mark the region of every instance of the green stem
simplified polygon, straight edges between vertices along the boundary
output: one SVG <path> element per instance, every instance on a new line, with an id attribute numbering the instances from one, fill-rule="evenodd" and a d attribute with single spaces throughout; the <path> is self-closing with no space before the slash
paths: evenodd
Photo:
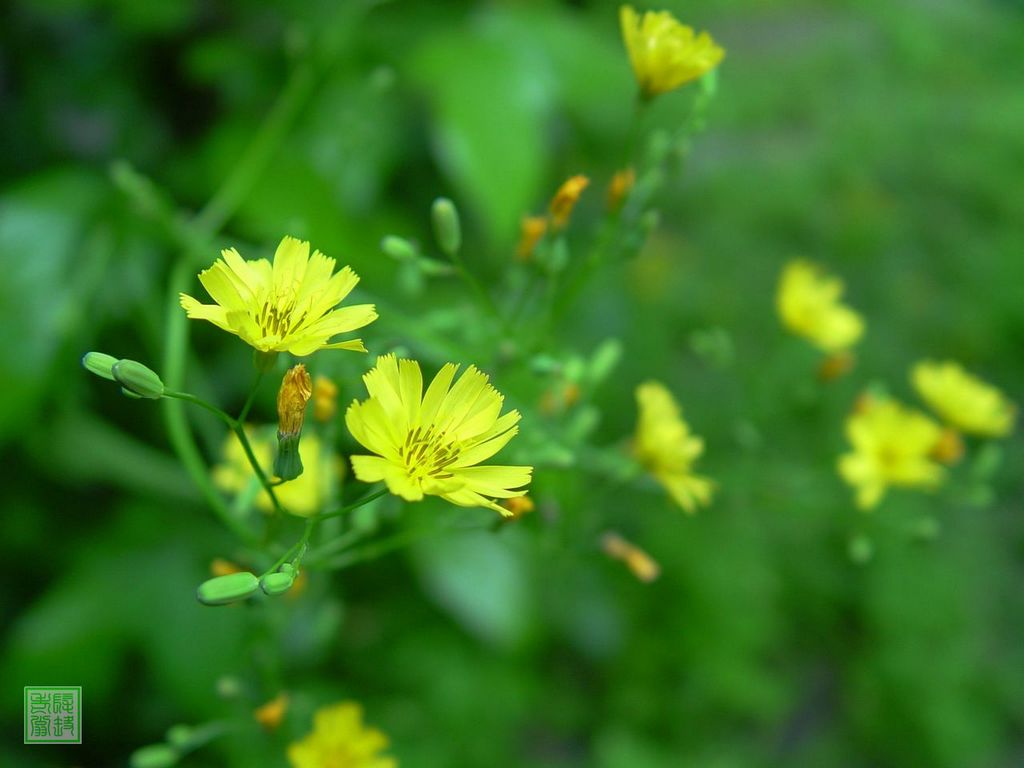
<path id="1" fill-rule="evenodd" d="M 321 520 L 343 515 L 372 501 L 388 493 L 388 489 L 386 487 L 362 497 L 354 502 L 335 510 L 318 515 L 317 518 Z"/>
<path id="2" fill-rule="evenodd" d="M 284 514 L 285 510 L 278 499 L 274 490 L 274 484 L 269 479 L 257 460 L 243 425 L 240 421 L 234 418 L 218 407 L 196 396 L 189 393 L 170 390 L 165 390 L 164 395 L 165 397 L 191 403 L 199 406 L 218 416 L 236 435 L 254 472 L 271 499 L 275 509 L 280 514 Z"/>
<path id="3" fill-rule="evenodd" d="M 291 561 L 293 557 L 301 558 L 319 521 L 319 517 L 313 516 L 307 518 L 302 537 L 291 547 L 266 571 L 260 577 L 276 572 L 285 562 Z"/>
<path id="4" fill-rule="evenodd" d="M 258 539 L 245 523 L 232 512 L 211 479 L 210 474 L 189 427 L 182 403 L 171 395 L 164 399 L 163 415 L 170 442 L 193 481 L 217 516 L 240 540 L 251 546 L 258 545 Z M 167 317 L 168 334 L 163 363 L 163 372 L 166 383 L 172 387 L 180 386 L 183 379 L 188 335 L 187 318 L 178 305 L 177 293 L 185 287 L 190 270 L 185 260 L 180 260 L 172 272 Z"/>
<path id="5" fill-rule="evenodd" d="M 246 418 L 253 404 L 265 371 L 259 370 L 251 390 L 239 415 L 237 421 L 244 424 Z"/>

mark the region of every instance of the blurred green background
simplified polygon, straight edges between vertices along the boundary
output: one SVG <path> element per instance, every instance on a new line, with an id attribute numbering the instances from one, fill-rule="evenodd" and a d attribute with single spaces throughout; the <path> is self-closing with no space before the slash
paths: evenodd
<path id="1" fill-rule="evenodd" d="M 622 160 L 635 86 L 618 35 L 617 6 L 611 2 L 353 3 L 55 1 L 6 4 L 0 12 L 0 286 L 4 347 L 0 360 L 0 444 L 4 479 L 0 674 L 3 766 L 115 766 L 174 723 L 240 717 L 285 686 L 296 702 L 282 730 L 261 739 L 227 739 L 184 760 L 184 766 L 284 766 L 284 744 L 306 732 L 315 703 L 351 698 L 362 702 L 403 766 L 702 766 L 1012 766 L 1024 761 L 1024 599 L 1020 437 L 1011 437 L 991 478 L 975 462 L 938 498 L 894 493 L 874 515 L 860 515 L 834 471 L 844 416 L 860 389 L 877 380 L 908 400 L 907 368 L 920 357 L 954 357 L 1021 401 L 1024 261 L 1024 7 L 1019 2 L 718 0 L 666 3 L 683 21 L 711 31 L 727 50 L 706 131 L 660 203 L 662 225 L 636 261 L 605 271 L 562 323 L 553 347 L 588 353 L 609 336 L 624 341 L 625 359 L 595 401 L 603 409 L 598 443 L 622 442 L 634 428 L 633 387 L 649 377 L 667 382 L 708 447 L 700 466 L 721 487 L 713 507 L 686 518 L 657 487 L 610 485 L 571 469 L 538 472 L 533 491 L 541 511 L 498 533 L 447 534 L 333 575 L 313 574 L 305 596 L 267 608 L 204 609 L 192 596 L 213 557 L 230 555 L 234 543 L 205 507 L 169 448 L 157 405 L 126 400 L 78 367 L 81 353 L 94 348 L 160 366 L 169 268 L 179 252 L 161 205 L 199 210 L 239 161 L 285 87 L 302 101 L 297 118 L 221 234 L 247 256 L 265 255 L 286 232 L 355 267 L 383 318 L 364 335 L 372 353 L 402 345 L 435 364 L 448 354 L 486 365 L 486 344 L 437 307 L 465 303 L 465 288 L 445 281 L 418 297 L 405 292 L 378 241 L 391 232 L 427 241 L 429 201 L 448 193 L 464 214 L 467 261 L 492 286 L 513 258 L 519 216 L 541 210 L 561 179 L 578 172 L 593 177 L 573 230 L 584 233 L 600 219 L 602 188 Z M 869 325 L 854 373 L 826 388 L 814 382 L 815 354 L 779 330 L 772 303 L 778 269 L 793 254 L 818 259 L 840 274 Z M 22 685 L 84 685 L 83 745 L 21 747 Z M 249 384 L 248 353 L 235 338 L 195 325 L 188 383 L 237 410 Z M 646 586 L 600 553 L 597 534 L 617 528 L 661 562 L 662 578 Z M 343 379 L 342 404 L 363 393 L 354 377 L 370 360 L 328 351 L 315 359 Z M 671 127 L 689 104 L 684 92 L 658 100 L 651 122 Z M 223 434 L 202 416 L 194 417 L 205 451 L 215 460 Z M 122 159 L 160 188 L 126 195 Z M 401 514 L 418 523 L 446 513 L 443 505 L 417 504 Z M 243 682 L 242 699 L 218 697 L 217 680 L 230 674 Z M 496 378 L 528 407 L 537 385 Z M 868 563 L 853 563 L 847 550 L 857 536 L 873 546 Z M 270 421 L 272 391 L 256 407 Z"/>

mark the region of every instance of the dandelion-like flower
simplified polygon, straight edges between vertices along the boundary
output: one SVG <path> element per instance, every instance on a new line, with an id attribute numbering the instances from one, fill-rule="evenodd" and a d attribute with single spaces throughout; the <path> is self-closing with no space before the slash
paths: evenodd
<path id="1" fill-rule="evenodd" d="M 937 487 L 944 477 L 944 470 L 934 459 L 934 454 L 942 436 L 942 427 L 922 413 L 904 406 L 892 399 L 865 396 L 846 422 L 846 434 L 853 451 L 840 456 L 837 468 L 841 477 L 856 490 L 856 504 L 864 510 L 878 506 L 889 486 L 931 490 Z"/>
<path id="2" fill-rule="evenodd" d="M 392 354 L 377 358 L 376 367 L 363 376 L 370 398 L 362 402 L 354 401 L 347 410 L 346 423 L 354 439 L 376 455 L 351 456 L 355 477 L 366 483 L 384 481 L 392 493 L 410 501 L 420 500 L 426 495 L 437 495 L 459 506 L 491 508 L 505 516 L 513 514 L 492 500 L 525 495 L 533 469 L 528 466 L 476 466 L 502 449 L 518 431 L 519 412 L 514 410 L 500 416 L 504 398 L 490 385 L 488 377 L 472 365 L 452 384 L 459 366 L 449 363 L 443 366 L 424 393 L 420 364 L 412 360 L 398 360 Z"/>
<path id="3" fill-rule="evenodd" d="M 384 733 L 363 723 L 362 708 L 356 702 L 343 702 L 330 706 L 321 708 L 314 714 L 314 730 L 300 741 L 290 744 L 287 755 L 292 768 L 396 768 L 397 760 L 381 753 L 388 748 L 388 739 Z"/>
<path id="4" fill-rule="evenodd" d="M 705 506 L 710 503 L 713 487 L 711 480 L 693 473 L 692 465 L 704 450 L 704 441 L 691 433 L 678 405 L 667 388 L 657 382 L 651 381 L 640 385 L 636 391 L 639 414 L 634 444 L 634 453 L 637 459 L 669 493 L 675 502 L 686 512 L 695 513 L 698 506 Z"/>
<path id="5" fill-rule="evenodd" d="M 184 293 L 180 297 L 181 304 L 190 318 L 206 320 L 238 337 L 262 353 L 288 352 L 301 357 L 322 349 L 366 350 L 360 339 L 331 342 L 332 337 L 364 327 L 378 318 L 374 306 L 367 304 L 335 308 L 355 287 L 360 278 L 347 266 L 334 274 L 335 260 L 316 250 L 310 257 L 310 243 L 286 236 L 278 246 L 272 263 L 264 259 L 245 261 L 234 248 L 224 250 L 213 266 L 199 274 L 199 279 L 216 304 L 207 305 Z"/>
<path id="6" fill-rule="evenodd" d="M 840 302 L 844 287 L 840 279 L 824 274 L 819 266 L 799 258 L 790 262 L 785 266 L 779 284 L 776 299 L 778 312 L 785 327 L 793 333 L 805 337 L 825 352 L 834 353 L 849 349 L 860 339 L 864 330 L 864 321 L 858 313 Z"/>
<path id="7" fill-rule="evenodd" d="M 725 55 L 724 49 L 717 45 L 707 31 L 696 34 L 692 28 L 682 24 L 668 11 L 644 13 L 642 17 L 629 4 L 620 7 L 620 21 L 623 38 L 642 96 L 647 99 L 672 90 L 701 77 L 719 64 Z"/>
<path id="8" fill-rule="evenodd" d="M 1001 391 L 964 370 L 960 365 L 952 361 L 939 362 L 926 360 L 918 363 L 913 368 L 911 378 L 914 388 L 929 407 L 950 425 L 966 433 L 987 437 L 1004 437 L 1012 431 L 1017 408 Z"/>
<path id="9" fill-rule="evenodd" d="M 298 451 L 304 471 L 297 477 L 274 487 L 275 495 L 288 512 L 301 517 L 308 517 L 321 511 L 328 499 L 333 481 L 332 475 L 337 476 L 343 466 L 338 458 L 325 449 L 316 435 L 311 434 L 303 438 L 298 447 Z M 224 447 L 224 462 L 213 468 L 212 476 L 215 484 L 224 491 L 235 495 L 255 494 L 256 507 L 270 513 L 274 508 L 269 495 L 261 486 L 240 442 L 234 434 L 229 434 Z M 272 476 L 274 440 L 271 435 L 247 428 L 246 432 L 257 461 L 268 477 Z"/>

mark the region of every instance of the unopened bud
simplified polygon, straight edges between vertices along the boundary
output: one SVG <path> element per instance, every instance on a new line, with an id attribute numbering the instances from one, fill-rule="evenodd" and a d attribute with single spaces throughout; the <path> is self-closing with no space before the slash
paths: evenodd
<path id="1" fill-rule="evenodd" d="M 169 768 L 177 764 L 180 756 L 177 750 L 165 744 L 154 744 L 137 749 L 130 757 L 130 768 Z"/>
<path id="2" fill-rule="evenodd" d="M 634 169 L 631 166 L 627 168 L 617 171 L 612 178 L 608 188 L 607 199 L 608 209 L 613 212 L 618 211 L 635 184 L 636 176 Z"/>
<path id="3" fill-rule="evenodd" d="M 530 259 L 538 243 L 547 231 L 548 221 L 546 217 L 540 216 L 526 216 L 521 220 L 520 239 L 517 248 L 517 258 L 521 261 L 526 261 Z"/>
<path id="4" fill-rule="evenodd" d="M 280 595 L 290 590 L 295 581 L 295 577 L 294 573 L 288 573 L 281 571 L 263 576 L 260 580 L 259 584 L 264 593 L 268 595 Z"/>
<path id="5" fill-rule="evenodd" d="M 267 730 L 274 730 L 279 727 L 288 709 L 289 698 L 286 693 L 280 693 L 278 696 L 259 707 L 253 713 L 254 719 Z"/>
<path id="6" fill-rule="evenodd" d="M 523 495 L 502 500 L 500 506 L 508 511 L 502 515 L 507 519 L 515 519 L 531 512 L 535 509 L 535 504 L 529 496 Z"/>
<path id="7" fill-rule="evenodd" d="M 615 532 L 606 532 L 602 538 L 602 547 L 607 555 L 624 563 L 637 579 L 649 584 L 660 576 L 660 565 L 644 551 Z"/>
<path id="8" fill-rule="evenodd" d="M 589 377 L 594 384 L 604 381 L 613 371 L 622 357 L 623 349 L 622 343 L 617 339 L 606 339 L 592 355 L 589 367 Z"/>
<path id="9" fill-rule="evenodd" d="M 159 399 L 163 397 L 164 391 L 164 384 L 158 375 L 148 367 L 136 361 L 123 359 L 114 363 L 111 370 L 114 379 L 130 392 L 140 397 L 150 399 Z"/>
<path id="10" fill-rule="evenodd" d="M 461 229 L 458 211 L 450 199 L 442 197 L 436 199 L 432 206 L 431 212 L 435 238 L 442 252 L 449 256 L 457 254 L 461 246 Z"/>
<path id="11" fill-rule="evenodd" d="M 557 230 L 562 229 L 567 225 L 574 209 L 582 193 L 589 184 L 589 179 L 583 175 L 575 175 L 564 182 L 553 197 L 549 207 L 552 227 Z"/>
<path id="12" fill-rule="evenodd" d="M 197 589 L 197 598 L 202 604 L 213 606 L 227 604 L 248 598 L 259 589 L 259 579 L 253 574 L 249 572 L 242 572 L 224 576 L 216 577 L 203 582 Z"/>
<path id="13" fill-rule="evenodd" d="M 83 366 L 92 373 L 96 375 L 111 381 L 115 380 L 112 371 L 113 366 L 118 362 L 118 358 L 112 356 L 101 352 L 88 352 L 83 357 L 81 362 Z"/>
<path id="14" fill-rule="evenodd" d="M 384 237 L 381 242 L 381 248 L 384 253 L 395 260 L 402 261 L 415 259 L 418 255 L 418 250 L 409 240 L 396 236 L 390 235 Z"/>
<path id="15" fill-rule="evenodd" d="M 279 390 L 277 401 L 278 417 L 278 450 L 274 465 L 274 474 L 285 481 L 292 480 L 301 475 L 303 468 L 299 451 L 299 442 L 304 421 L 305 410 L 312 393 L 312 384 L 311 379 L 303 364 L 298 364 L 286 372 Z"/>

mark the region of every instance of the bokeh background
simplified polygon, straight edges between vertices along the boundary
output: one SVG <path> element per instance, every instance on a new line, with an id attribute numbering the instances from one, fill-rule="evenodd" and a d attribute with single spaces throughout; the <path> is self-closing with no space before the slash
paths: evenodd
<path id="1" fill-rule="evenodd" d="M 579 233 L 601 217 L 601 187 L 622 161 L 635 86 L 618 36 L 617 5 L 608 2 L 358 3 L 53 1 L 6 3 L 0 13 L 0 308 L 0 444 L 3 478 L 0 627 L 0 763 L 15 766 L 115 766 L 174 723 L 240 717 L 284 686 L 298 701 L 283 729 L 262 739 L 227 739 L 184 760 L 184 766 L 284 766 L 284 744 L 305 732 L 315 702 L 358 699 L 404 766 L 595 766 L 599 768 L 794 766 L 1008 766 L 1024 764 L 1024 617 L 1020 437 L 1005 441 L 998 467 L 960 467 L 958 482 L 937 497 L 895 494 L 873 515 L 858 513 L 834 470 L 845 414 L 862 388 L 878 381 L 908 400 L 907 368 L 920 357 L 954 357 L 1021 401 L 1023 328 L 1024 8 L 1019 2 L 719 0 L 662 3 L 685 21 L 710 30 L 728 51 L 705 132 L 659 204 L 662 225 L 635 261 L 604 271 L 557 330 L 556 348 L 589 352 L 609 336 L 624 342 L 624 361 L 599 394 L 599 444 L 622 443 L 634 427 L 633 387 L 649 377 L 667 382 L 709 447 L 700 467 L 720 483 L 713 507 L 686 518 L 657 487 L 605 483 L 572 468 L 537 473 L 539 513 L 498 533 L 445 534 L 330 576 L 313 574 L 307 594 L 259 619 L 248 609 L 204 609 L 192 598 L 213 557 L 231 553 L 232 540 L 207 511 L 170 449 L 156 405 L 128 401 L 78 367 L 89 348 L 159 364 L 163 346 L 168 272 L 179 247 L 130 182 L 123 161 L 159 185 L 154 198 L 188 213 L 201 207 L 244 154 L 282 90 L 292 86 L 304 101 L 296 119 L 222 231 L 223 240 L 263 255 L 286 231 L 353 265 L 383 317 L 366 335 L 373 353 L 401 344 L 423 355 L 481 356 L 439 306 L 460 306 L 466 289 L 447 281 L 416 297 L 398 287 L 397 265 L 379 252 L 387 233 L 429 240 L 429 200 L 448 193 L 462 209 L 470 266 L 494 286 L 513 257 L 519 216 L 541 208 L 563 178 L 581 172 L 595 179 L 576 220 Z M 854 373 L 824 388 L 815 381 L 816 354 L 778 329 L 772 301 L 777 273 L 791 255 L 811 256 L 840 274 L 869 325 Z M 22 685 L 83 684 L 85 742 L 79 747 L 21 747 Z M 189 383 L 237 409 L 250 380 L 242 343 L 210 328 L 194 328 Z M 596 536 L 618 528 L 661 562 L 662 578 L 647 586 L 601 554 Z M 670 126 L 684 115 L 688 97 L 674 93 L 655 104 L 653 122 Z M 338 353 L 346 403 L 365 360 Z M 204 450 L 215 460 L 223 433 L 197 415 Z M 253 697 L 224 701 L 216 682 L 229 674 Z M 403 513 L 422 522 L 441 508 L 423 504 Z M 270 420 L 272 391 L 256 407 Z"/>

